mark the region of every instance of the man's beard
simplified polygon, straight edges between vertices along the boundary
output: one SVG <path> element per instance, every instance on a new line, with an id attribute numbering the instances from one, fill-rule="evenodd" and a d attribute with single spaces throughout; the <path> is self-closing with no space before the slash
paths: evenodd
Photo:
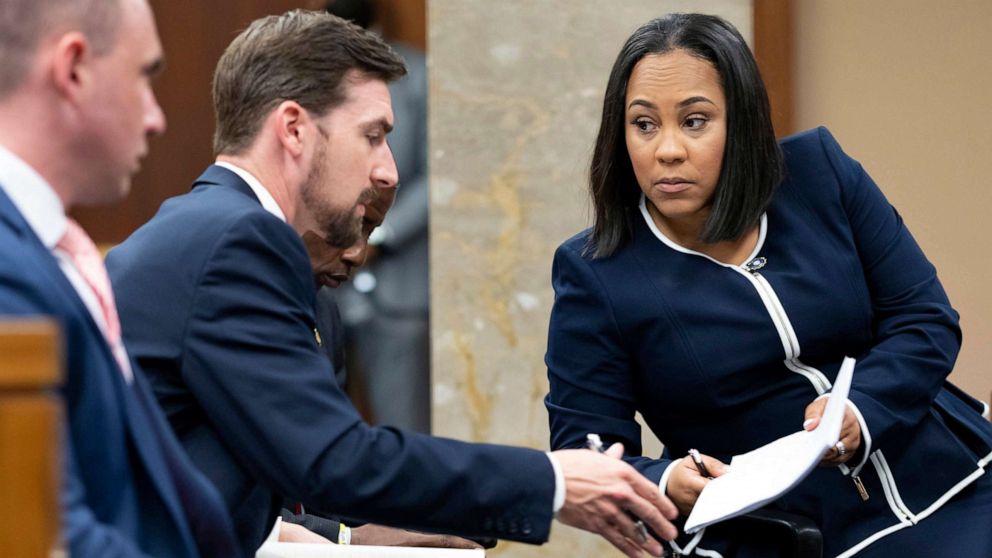
<path id="1" fill-rule="evenodd" d="M 317 222 L 318 229 L 329 245 L 339 248 L 346 248 L 355 244 L 359 239 L 362 233 L 362 218 L 356 214 L 357 205 L 365 203 L 376 193 L 371 187 L 361 193 L 353 206 L 345 210 L 333 206 L 322 193 L 325 189 L 333 186 L 325 184 L 324 173 L 326 161 L 326 147 L 322 146 L 314 157 L 312 165 L 301 191 L 303 200 L 308 210 Z"/>

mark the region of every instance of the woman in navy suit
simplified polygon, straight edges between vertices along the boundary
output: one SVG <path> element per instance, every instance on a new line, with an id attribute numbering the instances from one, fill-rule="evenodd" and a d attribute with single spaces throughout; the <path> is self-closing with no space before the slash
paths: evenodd
<path id="1" fill-rule="evenodd" d="M 799 429 L 814 429 L 844 356 L 858 358 L 840 441 L 811 475 L 772 506 L 811 518 L 822 530 L 827 556 L 992 556 L 992 433 L 982 404 L 947 382 L 960 346 L 958 314 L 950 305 L 934 269 L 876 185 L 856 161 L 847 156 L 825 128 L 808 131 L 776 143 L 766 93 L 751 53 L 736 29 L 718 17 L 676 13 L 650 22 L 631 35 L 615 62 L 608 82 L 590 174 L 595 223 L 557 249 L 553 267 L 554 303 L 546 359 L 551 387 L 547 397 L 553 448 L 582 447 L 589 432 L 626 445 L 627 459 L 688 514 L 707 481 L 684 456 L 689 448 L 700 448 L 712 474 L 722 474 L 729 459 Z M 704 556 L 745 555 L 748 549 L 720 534 L 720 523 L 698 536 L 681 538 L 674 549 L 681 554 Z M 659 458 L 641 456 L 637 411 L 667 448 Z"/>

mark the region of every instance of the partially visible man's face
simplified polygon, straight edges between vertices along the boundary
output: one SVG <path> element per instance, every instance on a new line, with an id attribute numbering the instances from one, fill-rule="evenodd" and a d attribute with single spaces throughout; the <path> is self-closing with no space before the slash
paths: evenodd
<path id="1" fill-rule="evenodd" d="M 165 131 L 165 117 L 153 93 L 151 81 L 161 68 L 163 54 L 151 10 L 145 0 L 121 0 L 121 18 L 115 44 L 110 52 L 93 60 L 89 94 L 85 101 L 88 107 L 82 113 L 88 132 L 81 149 L 83 157 L 94 164 L 81 172 L 89 172 L 88 189 L 81 200 L 85 204 L 111 202 L 125 196 L 130 188 L 131 176 L 139 170 L 141 158 L 147 153 L 149 137 Z"/>
<path id="2" fill-rule="evenodd" d="M 301 189 L 304 206 L 318 229 L 317 233 L 330 245 L 347 248 L 361 241 L 364 217 L 376 193 L 395 189 L 398 179 L 396 167 L 386 137 L 394 124 L 388 88 L 383 80 L 366 78 L 353 71 L 346 76 L 346 101 L 316 120 L 321 137 L 317 140 L 308 176 Z"/>
<path id="3" fill-rule="evenodd" d="M 358 240 L 348 247 L 333 246 L 318 234 L 313 231 L 304 231 L 303 238 L 310 259 L 316 285 L 335 288 L 349 279 L 354 270 L 365 263 L 369 250 L 369 237 L 376 227 L 381 225 L 395 198 L 396 188 L 376 188 L 367 203 Z"/>

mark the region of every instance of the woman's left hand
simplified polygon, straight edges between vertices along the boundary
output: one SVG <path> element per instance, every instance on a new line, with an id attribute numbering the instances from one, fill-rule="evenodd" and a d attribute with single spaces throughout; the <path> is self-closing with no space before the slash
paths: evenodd
<path id="1" fill-rule="evenodd" d="M 861 441 L 860 424 L 850 406 L 846 406 L 840 436 L 839 444 L 828 450 L 820 462 L 820 466 L 837 466 L 845 463 L 853 457 L 860 447 Z M 805 421 L 802 427 L 807 431 L 812 431 L 818 426 L 828 399 L 827 397 L 821 397 L 808 405 L 805 410 Z M 843 452 L 839 451 L 843 447 Z"/>

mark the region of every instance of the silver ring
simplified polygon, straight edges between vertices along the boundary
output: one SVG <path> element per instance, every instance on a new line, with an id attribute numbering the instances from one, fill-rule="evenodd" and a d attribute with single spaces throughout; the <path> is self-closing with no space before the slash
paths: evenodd
<path id="1" fill-rule="evenodd" d="M 847 452 L 846 446 L 845 445 L 842 441 L 838 441 L 834 446 L 834 448 L 837 452 L 838 456 L 844 456 Z"/>

